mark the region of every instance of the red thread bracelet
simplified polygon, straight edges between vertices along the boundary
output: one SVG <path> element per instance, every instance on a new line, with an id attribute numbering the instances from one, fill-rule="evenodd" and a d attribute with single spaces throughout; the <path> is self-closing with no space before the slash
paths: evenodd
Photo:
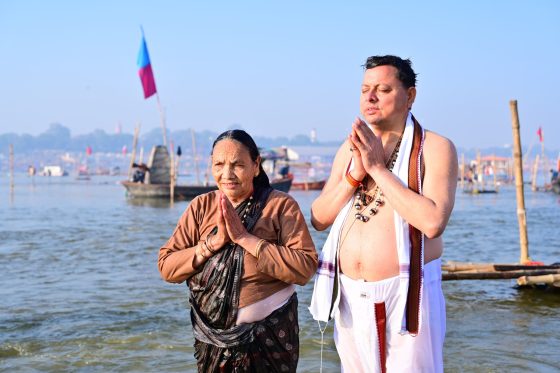
<path id="1" fill-rule="evenodd" d="M 362 184 L 361 181 L 354 179 L 350 173 L 350 164 L 351 164 L 350 162 L 347 168 L 345 176 L 347 181 L 352 187 L 356 188 L 360 186 Z"/>

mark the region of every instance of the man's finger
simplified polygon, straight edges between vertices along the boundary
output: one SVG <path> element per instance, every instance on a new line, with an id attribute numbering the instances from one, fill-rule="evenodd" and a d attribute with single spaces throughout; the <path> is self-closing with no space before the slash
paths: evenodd
<path id="1" fill-rule="evenodd" d="M 365 146 L 364 143 L 363 139 L 358 132 L 354 129 L 353 129 L 351 134 L 350 137 L 351 142 L 354 148 L 355 148 L 360 151 L 364 149 Z"/>

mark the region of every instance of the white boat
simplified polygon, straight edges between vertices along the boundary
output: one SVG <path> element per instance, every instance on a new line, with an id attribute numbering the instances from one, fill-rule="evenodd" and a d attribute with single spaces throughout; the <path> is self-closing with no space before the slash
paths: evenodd
<path id="1" fill-rule="evenodd" d="M 42 171 L 41 174 L 43 176 L 55 176 L 59 177 L 62 176 L 66 176 L 69 174 L 59 166 L 45 166 Z"/>

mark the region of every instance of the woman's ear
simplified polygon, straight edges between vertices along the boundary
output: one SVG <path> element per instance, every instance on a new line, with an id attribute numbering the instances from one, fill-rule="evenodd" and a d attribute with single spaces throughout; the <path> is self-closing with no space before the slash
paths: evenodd
<path id="1" fill-rule="evenodd" d="M 258 176 L 260 172 L 261 158 L 262 157 L 258 156 L 255 162 L 257 167 L 256 168 L 256 172 L 254 176 L 256 177 Z"/>

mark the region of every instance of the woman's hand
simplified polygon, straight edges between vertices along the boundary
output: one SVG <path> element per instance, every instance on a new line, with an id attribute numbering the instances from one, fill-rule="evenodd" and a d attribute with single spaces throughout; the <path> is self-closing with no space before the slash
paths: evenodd
<path id="1" fill-rule="evenodd" d="M 220 215 L 221 221 L 218 226 L 218 234 L 220 230 L 226 233 L 229 240 L 237 243 L 244 238 L 246 238 L 249 234 L 246 229 L 242 223 L 240 218 L 236 212 L 233 206 L 226 196 L 222 193 L 220 193 Z M 223 224 L 223 229 L 222 227 L 220 224 Z"/>
<path id="2" fill-rule="evenodd" d="M 216 234 L 209 236 L 208 243 L 211 249 L 216 252 L 223 248 L 225 245 L 231 241 L 230 237 L 228 233 L 224 217 L 222 206 L 222 198 L 226 198 L 222 192 L 218 192 L 218 214 L 216 222 L 217 230 Z"/>

